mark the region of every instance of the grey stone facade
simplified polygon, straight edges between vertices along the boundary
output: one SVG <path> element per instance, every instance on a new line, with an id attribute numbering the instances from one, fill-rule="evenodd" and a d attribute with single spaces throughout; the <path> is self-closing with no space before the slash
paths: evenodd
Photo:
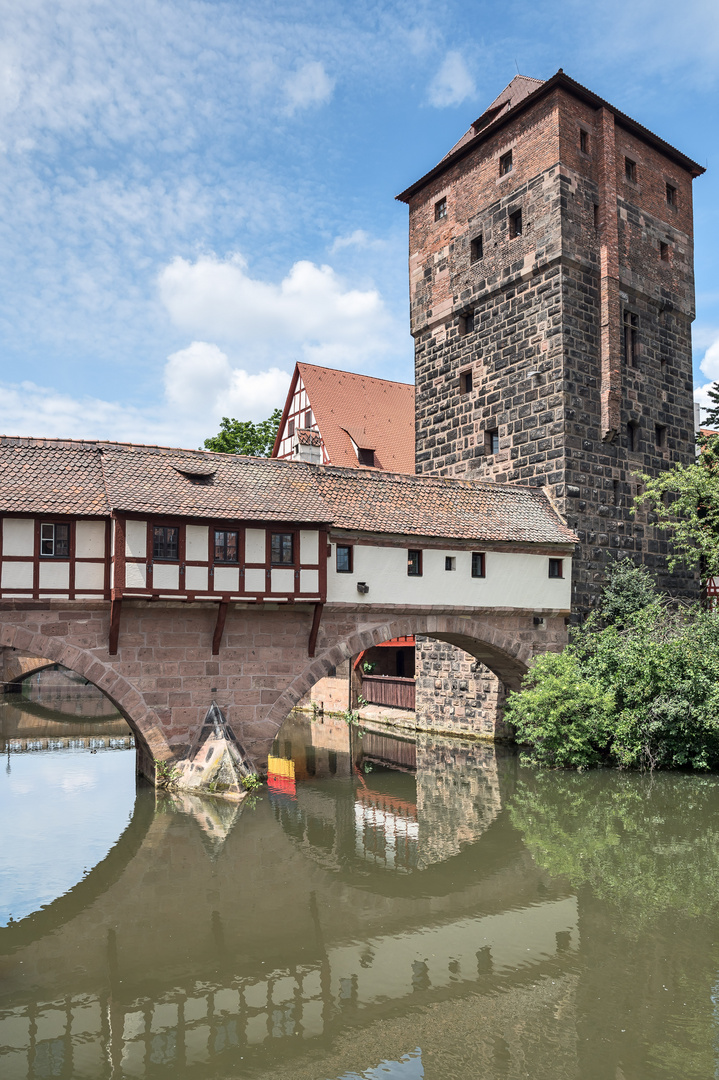
<path id="1" fill-rule="evenodd" d="M 456 159 L 452 156 L 401 196 L 410 206 L 410 296 L 416 372 L 416 472 L 543 485 L 580 539 L 573 566 L 573 615 L 580 618 L 596 602 L 609 562 L 625 554 L 648 565 L 671 592 L 696 596 L 698 584 L 693 572 L 666 573 L 667 544 L 644 508 L 633 510 L 643 474 L 656 475 L 675 462 L 689 463 L 694 455 L 691 343 L 694 297 L 691 181 L 702 169 L 562 76 L 549 81 L 554 88 L 530 98 L 494 132 L 492 122 Z M 429 641 L 418 646 L 425 667 L 418 663 L 418 710 L 422 693 L 439 695 L 434 709 L 474 718 L 483 732 L 492 726 L 483 702 L 495 698 L 479 671 L 480 695 L 471 684 L 471 658 Z M 511 150 L 512 170 L 500 177 L 499 159 Z"/>

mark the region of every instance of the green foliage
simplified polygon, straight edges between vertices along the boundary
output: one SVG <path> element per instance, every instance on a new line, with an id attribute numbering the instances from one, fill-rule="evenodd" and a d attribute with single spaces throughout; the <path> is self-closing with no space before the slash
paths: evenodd
<path id="1" fill-rule="evenodd" d="M 154 762 L 155 767 L 156 785 L 159 788 L 168 790 L 174 788 L 181 776 L 181 772 L 172 763 L 155 759 Z"/>
<path id="2" fill-rule="evenodd" d="M 713 402 L 713 407 L 709 409 L 702 426 L 709 428 L 719 428 L 719 380 L 711 386 L 708 392 L 709 399 Z"/>
<path id="3" fill-rule="evenodd" d="M 645 486 L 643 494 L 634 501 L 637 506 L 647 502 L 656 518 L 656 527 L 667 531 L 671 541 L 671 551 L 666 562 L 670 570 L 681 564 L 692 566 L 699 564 L 707 575 L 712 576 L 719 573 L 719 436 L 700 436 L 698 442 L 700 452 L 696 464 L 686 465 L 676 464 L 655 479 L 643 474 L 641 478 Z"/>
<path id="4" fill-rule="evenodd" d="M 260 778 L 257 774 L 252 773 L 242 777 L 242 785 L 247 792 L 252 793 L 259 791 L 262 786 L 262 782 Z"/>
<path id="5" fill-rule="evenodd" d="M 505 718 L 516 727 L 518 740 L 532 745 L 532 759 L 538 764 L 553 767 L 587 767 L 598 764 L 605 757 L 614 705 L 612 692 L 602 687 L 598 681 L 586 678 L 582 672 L 575 652 L 570 646 L 561 654 L 549 653 L 539 657 L 525 679 L 521 693 L 510 695 L 505 711 Z"/>
<path id="6" fill-rule="evenodd" d="M 516 727 L 519 739 L 530 745 L 529 759 L 544 766 L 583 768 L 604 762 L 626 768 L 689 768 L 701 770 L 719 768 L 719 615 L 696 608 L 673 612 L 652 592 L 644 571 L 625 562 L 614 566 L 599 612 L 574 634 L 572 643 L 562 654 L 539 657 L 528 674 L 521 692 L 508 696 L 506 717 Z"/>
<path id="7" fill-rule="evenodd" d="M 240 421 L 223 416 L 218 434 L 204 441 L 204 448 L 212 451 L 262 457 L 270 457 L 280 423 L 282 414 L 280 409 L 275 409 L 270 418 L 256 424 L 250 421 Z"/>

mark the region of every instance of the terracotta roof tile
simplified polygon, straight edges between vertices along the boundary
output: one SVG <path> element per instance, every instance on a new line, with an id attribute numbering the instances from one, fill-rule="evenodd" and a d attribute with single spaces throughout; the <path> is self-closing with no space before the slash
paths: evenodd
<path id="1" fill-rule="evenodd" d="M 406 384 L 298 362 L 297 366 L 309 399 L 317 426 L 321 434 L 332 465 L 353 468 L 367 468 L 359 465 L 348 431 L 354 439 L 363 438 L 367 440 L 357 444 L 375 451 L 376 468 L 395 472 L 413 473 L 415 466 L 415 426 L 414 385 Z"/>
<path id="2" fill-rule="evenodd" d="M 558 515 L 541 489 L 481 482 L 420 476 L 206 452 L 112 443 L 6 438 L 0 438 L 0 513 L 109 515 L 112 511 L 203 518 L 324 523 L 343 529 L 417 537 L 443 537 L 485 542 L 573 544 L 578 539 Z"/>

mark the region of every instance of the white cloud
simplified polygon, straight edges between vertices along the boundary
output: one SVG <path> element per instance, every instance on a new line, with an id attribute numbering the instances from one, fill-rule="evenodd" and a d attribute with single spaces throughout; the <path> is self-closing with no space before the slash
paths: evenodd
<path id="1" fill-rule="evenodd" d="M 243 356 L 243 366 L 251 371 L 279 364 L 285 367 L 298 357 L 311 362 L 343 366 L 360 363 L 373 365 L 396 346 L 397 329 L 388 318 L 380 293 L 375 289 L 348 288 L 330 266 L 304 260 L 296 262 L 278 284 L 249 276 L 246 261 L 237 255 L 223 261 L 214 256 L 202 256 L 193 263 L 178 256 L 159 275 L 160 297 L 176 327 L 204 340 L 213 339 Z"/>
<path id="2" fill-rule="evenodd" d="M 436 75 L 430 84 L 428 92 L 430 104 L 439 108 L 458 105 L 474 95 L 476 91 L 475 83 L 460 52 L 452 50 L 447 53 Z"/>
<path id="3" fill-rule="evenodd" d="M 322 63 L 317 61 L 309 61 L 300 67 L 286 79 L 284 87 L 287 100 L 286 105 L 286 111 L 288 115 L 293 115 L 296 111 L 312 106 L 316 106 L 329 103 L 336 83 L 328 76 Z"/>
<path id="4" fill-rule="evenodd" d="M 333 242 L 329 250 L 331 254 L 347 248 L 355 248 L 364 250 L 369 249 L 379 249 L 385 247 L 385 241 L 377 238 L 373 238 L 369 233 L 361 229 L 356 229 L 352 233 L 345 236 L 339 236 Z"/>
<path id="5" fill-rule="evenodd" d="M 250 373 L 239 367 L 232 367 L 228 357 L 216 345 L 196 340 L 190 346 L 169 356 L 164 371 L 165 393 L 168 404 L 182 414 L 202 413 L 216 419 L 223 415 L 256 420 L 268 416 L 274 408 L 283 406 L 289 385 L 289 373 L 276 367 L 263 371 Z"/>
<path id="6" fill-rule="evenodd" d="M 715 333 L 714 340 L 709 343 L 703 358 L 700 363 L 700 370 L 706 377 L 712 381 L 719 381 L 719 334 Z"/>

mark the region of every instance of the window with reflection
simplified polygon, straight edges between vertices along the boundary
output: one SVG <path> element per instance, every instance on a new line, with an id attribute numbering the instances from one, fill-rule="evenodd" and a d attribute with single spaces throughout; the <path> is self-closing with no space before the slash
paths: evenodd
<path id="1" fill-rule="evenodd" d="M 175 526 L 153 526 L 153 558 L 157 560 L 178 561 L 179 555 L 179 527 Z"/>
<path id="2" fill-rule="evenodd" d="M 214 539 L 214 559 L 215 563 L 237 563 L 239 559 L 239 535 L 237 531 L 229 530 L 215 530 Z"/>
<path id="3" fill-rule="evenodd" d="M 294 565 L 294 537 L 293 533 L 271 533 L 271 561 L 273 565 Z"/>
<path id="4" fill-rule="evenodd" d="M 68 558 L 70 553 L 70 523 L 42 523 L 41 528 L 41 544 L 40 555 L 47 557 Z"/>

